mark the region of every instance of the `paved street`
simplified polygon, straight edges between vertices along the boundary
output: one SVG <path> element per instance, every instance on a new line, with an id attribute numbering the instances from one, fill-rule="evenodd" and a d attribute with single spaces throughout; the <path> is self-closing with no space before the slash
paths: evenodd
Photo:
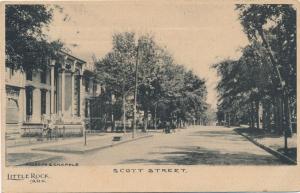
<path id="1" fill-rule="evenodd" d="M 152 164 L 160 164 L 167 165 L 171 164 L 188 165 L 212 165 L 238 165 L 256 165 L 283 164 L 280 160 L 267 152 L 256 146 L 243 137 L 234 132 L 232 128 L 209 126 L 194 126 L 187 129 L 183 129 L 175 133 L 169 134 L 164 134 L 160 133 L 156 134 L 152 137 L 139 140 L 113 147 L 97 151 L 86 153 L 84 155 L 60 153 L 56 153 L 56 154 L 64 157 L 58 160 L 54 160 L 51 162 L 72 163 L 79 163 L 79 165 L 92 165 L 137 164 L 147 165 Z"/>

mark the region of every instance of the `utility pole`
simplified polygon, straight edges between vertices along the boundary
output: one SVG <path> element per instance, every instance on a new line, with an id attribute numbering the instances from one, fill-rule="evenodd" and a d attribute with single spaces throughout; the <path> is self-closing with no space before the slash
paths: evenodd
<path id="1" fill-rule="evenodd" d="M 133 118 L 133 125 L 132 138 L 136 137 L 135 136 L 136 130 L 136 119 L 137 103 L 137 95 L 138 79 L 138 73 L 139 57 L 139 48 L 140 40 L 138 40 L 137 51 L 136 58 L 135 75 L 135 84 L 134 97 L 134 101 Z"/>

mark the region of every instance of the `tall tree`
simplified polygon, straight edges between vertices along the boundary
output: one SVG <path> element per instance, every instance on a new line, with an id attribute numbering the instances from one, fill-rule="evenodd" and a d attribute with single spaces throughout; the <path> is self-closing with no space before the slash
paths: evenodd
<path id="1" fill-rule="evenodd" d="M 16 5 L 6 5 L 5 8 L 5 40 L 6 42 L 5 47 L 6 61 L 6 65 L 12 68 L 19 69 L 29 70 L 41 68 L 47 64 L 47 59 L 50 57 L 56 57 L 57 51 L 61 49 L 64 45 L 59 41 L 48 42 L 47 37 L 43 32 L 43 28 L 49 25 L 52 19 L 53 15 L 53 8 L 43 5 Z"/>
<path id="2" fill-rule="evenodd" d="M 141 106 L 141 108 L 144 112 L 144 131 L 146 131 L 148 127 L 148 116 L 152 106 L 158 98 L 159 94 L 159 89 L 158 78 L 157 73 L 160 67 L 158 61 L 159 63 L 159 57 L 158 53 L 159 47 L 155 42 L 153 36 L 147 35 L 143 35 L 139 38 L 139 42 L 138 49 L 139 53 L 138 80 L 138 100 Z"/>
<path id="3" fill-rule="evenodd" d="M 122 100 L 123 124 L 124 133 L 126 130 L 126 97 L 133 91 L 134 81 L 134 69 L 136 58 L 136 54 L 135 33 L 126 32 L 124 33 L 118 33 L 113 36 L 113 47 L 112 51 L 107 54 L 104 58 L 96 63 L 98 78 L 106 87 L 109 92 Z"/>
<path id="4" fill-rule="evenodd" d="M 219 92 L 219 98 L 220 102 L 219 106 L 219 110 L 228 114 L 227 119 L 231 115 L 230 117 L 244 117 L 245 113 L 249 113 L 251 122 L 250 125 L 254 128 L 254 120 L 256 120 L 256 127 L 259 128 L 259 120 L 258 116 L 259 112 L 259 105 L 265 97 L 269 95 L 272 90 L 271 83 L 271 71 L 268 58 L 265 53 L 263 48 L 260 44 L 256 43 L 255 44 L 246 46 L 242 51 L 243 53 L 241 57 L 236 61 L 226 60 L 215 65 L 221 78 L 217 88 Z M 254 110 L 254 104 L 255 106 L 255 113 Z"/>
<path id="5" fill-rule="evenodd" d="M 283 112 L 282 113 L 285 130 L 287 134 L 291 127 L 291 114 L 290 101 L 294 99 L 296 87 L 296 75 L 295 71 L 296 67 L 296 11 L 292 5 L 284 4 L 279 5 L 277 4 L 263 4 L 261 5 L 237 5 L 237 9 L 239 12 L 239 18 L 246 34 L 247 34 L 250 41 L 261 40 L 271 61 L 274 73 L 273 83 L 274 87 L 278 87 L 281 91 L 281 96 Z"/>
<path id="6" fill-rule="evenodd" d="M 148 116 L 150 111 L 155 128 L 158 120 L 163 121 L 174 120 L 179 117 L 182 119 L 196 117 L 196 113 L 205 111 L 206 90 L 205 81 L 194 75 L 191 71 L 187 71 L 184 66 L 175 63 L 172 56 L 164 49 L 156 44 L 153 36 L 145 35 L 135 38 L 134 33 L 125 32 L 113 35 L 113 49 L 102 59 L 96 62 L 98 77 L 110 91 L 122 100 L 123 124 L 125 130 L 126 104 L 131 102 L 125 99 L 131 95 L 135 85 L 135 64 L 138 62 L 137 70 L 138 74 L 137 80 L 138 100 L 138 108 L 144 112 L 144 132 L 148 127 Z M 159 111 L 164 113 L 159 113 Z"/>

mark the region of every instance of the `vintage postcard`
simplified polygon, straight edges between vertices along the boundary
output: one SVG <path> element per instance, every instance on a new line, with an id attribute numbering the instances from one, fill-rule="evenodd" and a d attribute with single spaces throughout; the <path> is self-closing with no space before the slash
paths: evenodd
<path id="1" fill-rule="evenodd" d="M 152 0 L 138 0 L 108 1 L 9 1 L 1 3 L 1 114 L 1 151 L 3 192 L 130 192 L 277 191 L 300 191 L 300 176 L 297 125 L 297 24 L 299 20 L 299 1 L 264 1 Z"/>

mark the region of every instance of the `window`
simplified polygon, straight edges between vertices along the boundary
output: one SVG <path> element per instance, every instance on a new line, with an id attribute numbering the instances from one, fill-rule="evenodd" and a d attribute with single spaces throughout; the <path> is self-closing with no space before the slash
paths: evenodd
<path id="1" fill-rule="evenodd" d="M 89 117 L 89 102 L 87 99 L 85 102 L 85 117 Z"/>
<path id="2" fill-rule="evenodd" d="M 97 91 L 97 86 L 96 82 L 93 82 L 93 95 L 96 95 Z"/>
<path id="3" fill-rule="evenodd" d="M 32 115 L 33 109 L 33 88 L 29 87 L 27 87 L 25 93 L 26 91 L 26 115 Z"/>
<path id="4" fill-rule="evenodd" d="M 46 70 L 45 69 L 40 72 L 40 77 L 41 83 L 47 84 L 46 83 L 46 76 L 47 78 Z"/>
<path id="5" fill-rule="evenodd" d="M 41 90 L 41 115 L 46 114 L 46 90 Z"/>
<path id="6" fill-rule="evenodd" d="M 28 70 L 26 74 L 26 79 L 32 81 L 32 70 Z"/>
<path id="7" fill-rule="evenodd" d="M 9 73 L 10 71 L 9 76 L 10 80 L 14 75 L 14 69 L 13 68 L 9 68 Z"/>
<path id="8" fill-rule="evenodd" d="M 87 77 L 85 80 L 85 91 L 88 92 L 89 92 L 89 79 Z"/>

